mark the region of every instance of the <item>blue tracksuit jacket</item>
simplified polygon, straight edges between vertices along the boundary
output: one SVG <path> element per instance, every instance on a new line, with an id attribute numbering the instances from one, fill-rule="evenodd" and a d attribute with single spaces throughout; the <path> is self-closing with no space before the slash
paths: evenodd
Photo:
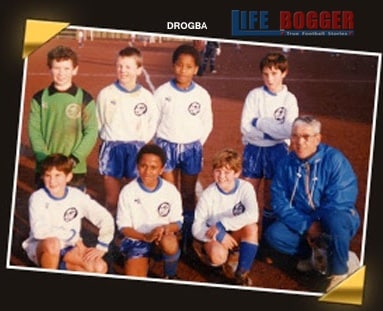
<path id="1" fill-rule="evenodd" d="M 320 219 L 322 214 L 332 210 L 350 210 L 350 212 L 356 212 L 355 207 L 358 191 L 357 178 L 347 158 L 338 150 L 322 143 L 318 147 L 317 151 L 309 160 L 300 160 L 292 151 L 286 158 L 281 161 L 272 182 L 272 207 L 278 219 L 283 223 L 291 230 L 302 235 L 308 229 L 313 221 Z M 312 205 L 305 189 L 305 179 L 306 175 L 305 162 L 309 162 L 310 170 L 309 191 L 312 197 Z"/>

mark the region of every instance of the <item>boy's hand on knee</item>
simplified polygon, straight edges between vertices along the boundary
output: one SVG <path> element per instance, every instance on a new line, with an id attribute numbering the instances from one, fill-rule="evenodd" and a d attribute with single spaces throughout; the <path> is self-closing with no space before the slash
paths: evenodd
<path id="1" fill-rule="evenodd" d="M 238 244 L 237 242 L 230 234 L 226 233 L 222 241 L 222 245 L 226 248 L 230 250 L 238 246 Z"/>

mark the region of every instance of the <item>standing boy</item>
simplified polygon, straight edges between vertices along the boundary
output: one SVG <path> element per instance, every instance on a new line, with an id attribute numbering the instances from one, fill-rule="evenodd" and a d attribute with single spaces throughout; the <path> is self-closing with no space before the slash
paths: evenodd
<path id="1" fill-rule="evenodd" d="M 137 176 L 136 165 L 136 156 L 139 149 L 153 138 L 157 126 L 158 114 L 156 105 L 154 101 L 152 93 L 137 82 L 138 76 L 142 73 L 143 67 L 143 58 L 141 52 L 134 47 L 127 47 L 119 51 L 116 62 L 116 68 L 117 80 L 101 90 L 97 98 L 97 112 L 99 135 L 102 141 L 99 156 L 99 171 L 102 176 L 103 174 L 106 197 L 105 207 L 115 216 L 117 206 L 118 196 L 122 186 Z"/>
<path id="2" fill-rule="evenodd" d="M 78 74 L 78 59 L 76 54 L 71 48 L 59 45 L 48 52 L 47 59 L 47 64 L 51 74 L 53 81 L 50 86 L 39 91 L 32 97 L 31 107 L 28 124 L 28 131 L 32 149 L 36 160 L 36 181 L 37 187 L 43 186 L 41 181 L 40 170 L 41 162 L 49 155 L 53 153 L 60 153 L 69 156 L 74 165 L 73 172 L 73 177 L 70 184 L 78 187 L 84 191 L 86 187 L 86 179 L 87 165 L 86 160 L 96 143 L 97 139 L 97 122 L 95 108 L 95 103 L 92 96 L 88 92 L 74 84 L 71 79 Z"/>
<path id="3" fill-rule="evenodd" d="M 270 186 L 278 161 L 287 155 L 292 122 L 298 115 L 298 108 L 296 96 L 291 93 L 283 82 L 287 75 L 288 71 L 288 62 L 285 56 L 279 53 L 269 53 L 260 61 L 260 69 L 264 85 L 251 90 L 248 94 L 245 101 L 242 112 L 240 129 L 242 133 L 242 140 L 245 146 L 243 153 L 243 169 L 242 173 L 244 178 L 252 183 L 258 195 L 262 179 L 264 181 L 263 190 L 263 209 L 261 206 L 262 218 L 262 232 L 266 228 L 269 222 L 272 221 L 273 217 L 270 205 Z"/>
<path id="4" fill-rule="evenodd" d="M 53 154 L 46 157 L 41 164 L 41 173 L 44 186 L 31 194 L 29 201 L 30 236 L 21 244 L 29 258 L 38 266 L 48 269 L 55 269 L 102 273 L 107 273 L 107 264 L 103 258 L 114 235 L 114 220 L 108 211 L 96 201 L 79 189 L 67 185 L 73 176 L 72 171 L 72 161 L 63 154 Z M 96 247 L 89 247 L 84 244 L 80 235 L 83 217 L 87 219 L 98 228 L 98 238 Z"/>
<path id="5" fill-rule="evenodd" d="M 125 259 L 123 272 L 127 275 L 146 277 L 149 269 L 149 260 L 155 253 L 159 251 L 164 262 L 164 277 L 170 279 L 176 278 L 178 261 L 181 252 L 179 246 L 177 235 L 183 224 L 181 195 L 175 186 L 160 177 L 163 171 L 166 160 L 166 154 L 160 147 L 154 144 L 147 144 L 140 149 L 137 156 L 137 168 L 139 176 L 128 184 L 123 187 L 119 197 L 116 221 L 118 228 L 123 236 L 120 249 Z"/>
<path id="6" fill-rule="evenodd" d="M 191 241 L 191 235 L 190 231 L 196 203 L 196 185 L 198 176 L 202 169 L 203 159 L 203 146 L 212 130 L 213 124 L 213 116 L 210 96 L 206 89 L 193 81 L 199 67 L 199 52 L 191 45 L 184 44 L 177 47 L 172 56 L 174 78 L 158 87 L 154 94 L 160 113 L 160 117 L 156 135 L 155 143 L 165 150 L 167 159 L 162 177 L 180 187 L 181 191 L 185 225 L 183 229 L 184 241 Z"/>
<path id="7" fill-rule="evenodd" d="M 221 53 L 221 47 L 220 42 L 216 41 L 207 41 L 203 54 L 201 67 L 199 71 L 198 70 L 198 75 L 201 76 L 204 74 L 208 67 L 209 65 L 209 72 L 213 74 L 217 74 L 216 65 L 216 57 L 220 55 Z"/>
<path id="8" fill-rule="evenodd" d="M 213 160 L 213 172 L 214 182 L 203 191 L 196 208 L 192 231 L 194 238 L 198 241 L 194 242 L 195 250 L 202 260 L 212 266 L 223 266 L 227 268 L 227 264 L 233 264 L 230 257 L 238 258 L 234 265 L 234 280 L 236 284 L 248 286 L 252 285 L 252 281 L 249 275 L 250 270 L 258 250 L 258 205 L 254 188 L 250 183 L 239 178 L 241 171 L 241 159 L 238 153 L 231 149 L 224 149 L 216 154 Z"/>
<path id="9" fill-rule="evenodd" d="M 200 62 L 199 60 L 200 65 L 198 71 L 197 70 L 197 75 L 200 76 L 202 75 L 202 65 L 204 57 L 204 54 L 206 46 L 207 41 L 205 40 L 193 40 L 192 44 L 196 49 L 198 51 L 200 58 Z"/>

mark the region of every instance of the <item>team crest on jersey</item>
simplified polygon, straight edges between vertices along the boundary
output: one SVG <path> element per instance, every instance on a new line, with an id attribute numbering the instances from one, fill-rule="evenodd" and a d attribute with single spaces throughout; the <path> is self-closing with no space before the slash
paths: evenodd
<path id="1" fill-rule="evenodd" d="M 65 111 L 66 115 L 69 119 L 75 119 L 80 117 L 81 113 L 81 106 L 75 103 L 72 103 L 67 106 Z"/>
<path id="2" fill-rule="evenodd" d="M 140 116 L 145 114 L 147 111 L 147 105 L 144 103 L 138 103 L 134 108 L 134 112 L 136 116 Z"/>
<path id="3" fill-rule="evenodd" d="M 233 210 L 232 209 L 233 216 L 237 216 L 243 213 L 244 213 L 245 209 L 245 206 L 241 203 L 243 202 L 238 202 L 238 203 L 234 205 Z"/>
<path id="4" fill-rule="evenodd" d="M 67 209 L 64 214 L 64 220 L 65 222 L 69 222 L 76 218 L 78 214 L 78 212 L 76 208 L 74 207 L 70 207 L 72 208 Z"/>
<path id="5" fill-rule="evenodd" d="M 274 112 L 274 118 L 280 123 L 284 123 L 286 115 L 286 108 L 284 107 L 281 107 L 277 108 Z"/>
<path id="6" fill-rule="evenodd" d="M 168 202 L 164 202 L 159 205 L 157 211 L 158 209 L 158 213 L 161 217 L 165 217 L 169 214 L 170 210 L 170 204 Z"/>
<path id="7" fill-rule="evenodd" d="M 201 107 L 200 103 L 197 102 L 193 102 L 189 105 L 188 110 L 191 115 L 197 115 L 200 111 Z"/>

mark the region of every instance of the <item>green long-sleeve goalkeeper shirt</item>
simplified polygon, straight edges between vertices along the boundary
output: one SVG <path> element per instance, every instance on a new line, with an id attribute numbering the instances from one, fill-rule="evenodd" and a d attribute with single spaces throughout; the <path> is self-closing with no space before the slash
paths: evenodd
<path id="1" fill-rule="evenodd" d="M 67 91 L 58 91 L 52 83 L 48 88 L 41 90 L 34 95 L 31 104 L 28 126 L 28 132 L 31 145 L 33 151 L 37 162 L 36 171 L 39 171 L 41 161 L 50 154 L 55 153 L 61 153 L 69 156 L 73 156 L 79 161 L 72 173 L 86 173 L 87 169 L 86 159 L 91 152 L 97 141 L 98 131 L 95 106 L 95 102 L 93 98 L 89 93 L 73 84 Z"/>

